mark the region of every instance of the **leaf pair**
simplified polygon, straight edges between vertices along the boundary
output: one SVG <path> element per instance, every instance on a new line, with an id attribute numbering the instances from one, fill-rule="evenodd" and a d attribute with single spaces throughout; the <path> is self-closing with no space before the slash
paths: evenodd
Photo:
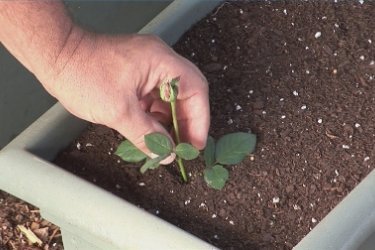
<path id="1" fill-rule="evenodd" d="M 214 139 L 210 136 L 208 138 L 205 150 L 204 151 L 204 157 L 206 168 L 204 171 L 204 178 L 209 187 L 216 189 L 221 190 L 224 186 L 229 177 L 229 171 L 222 165 L 231 165 L 240 163 L 248 154 L 254 151 L 256 143 L 256 137 L 254 134 L 239 132 L 225 135 L 218 140 L 216 144 Z M 143 173 L 150 169 L 155 169 L 159 166 L 161 161 L 165 159 L 172 153 L 176 153 L 176 155 L 185 160 L 192 160 L 199 156 L 199 151 L 190 144 L 186 143 L 180 143 L 174 148 L 168 137 L 160 133 L 152 133 L 145 136 L 145 141 L 146 145 L 150 151 L 158 156 L 152 159 L 147 157 L 144 153 L 137 148 L 129 141 L 125 141 L 121 143 L 115 153 L 125 161 L 130 162 L 139 162 L 146 159 L 140 170 Z"/>
<path id="2" fill-rule="evenodd" d="M 204 152 L 204 156 L 206 167 L 204 174 L 204 178 L 207 184 L 211 187 L 215 189 L 221 190 L 224 186 L 229 177 L 228 171 L 221 165 L 228 165 L 237 164 L 241 162 L 248 154 L 254 151 L 256 143 L 256 136 L 253 134 L 241 132 L 238 132 L 225 135 L 219 139 L 215 146 L 215 140 L 210 136 L 207 141 L 206 147 Z"/>
<path id="3" fill-rule="evenodd" d="M 161 161 L 168 157 L 172 152 L 176 153 L 180 157 L 185 160 L 192 160 L 199 156 L 199 151 L 190 144 L 186 143 L 181 143 L 177 145 L 175 149 L 174 149 L 172 144 L 168 137 L 163 134 L 159 133 L 152 133 L 145 136 L 145 143 L 148 149 L 155 154 L 159 156 L 152 159 L 150 158 L 131 143 L 130 141 L 126 140 L 120 144 L 115 153 L 117 155 L 123 159 L 124 161 L 136 163 L 147 159 L 143 166 L 142 166 L 140 170 L 142 174 L 149 169 L 156 169 L 159 165 Z"/>

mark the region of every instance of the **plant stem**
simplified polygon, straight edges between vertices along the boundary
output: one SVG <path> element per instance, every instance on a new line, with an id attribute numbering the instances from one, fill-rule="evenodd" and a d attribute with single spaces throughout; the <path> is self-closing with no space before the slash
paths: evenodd
<path id="1" fill-rule="evenodd" d="M 177 145 L 180 143 L 180 137 L 178 124 L 177 120 L 176 109 L 176 101 L 172 101 L 171 104 L 172 117 L 173 121 L 174 132 L 176 137 Z M 177 162 L 179 166 L 182 177 L 184 182 L 187 182 L 187 177 L 183 163 L 182 159 L 179 156 L 175 156 L 177 157 Z"/>

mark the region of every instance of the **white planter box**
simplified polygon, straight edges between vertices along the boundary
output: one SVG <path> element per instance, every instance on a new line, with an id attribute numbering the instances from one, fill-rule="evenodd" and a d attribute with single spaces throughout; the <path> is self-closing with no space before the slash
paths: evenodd
<path id="1" fill-rule="evenodd" d="M 87 123 L 69 114 L 60 104 L 56 104 L 0 152 L 0 189 L 18 197 L 40 208 L 43 217 L 61 227 L 65 249 L 114 249 L 215 249 L 213 246 L 143 210 L 76 176 L 48 162 L 55 158 L 56 154 L 65 147 L 79 135 L 87 125 Z M 140 31 L 140 33 L 151 33 L 159 35 L 169 44 L 173 44 L 192 24 L 200 19 L 214 8 L 219 2 L 215 1 L 183 0 L 175 0 Z"/>
<path id="2" fill-rule="evenodd" d="M 297 250 L 371 250 L 375 249 L 375 169 L 346 197 L 293 249 Z"/>

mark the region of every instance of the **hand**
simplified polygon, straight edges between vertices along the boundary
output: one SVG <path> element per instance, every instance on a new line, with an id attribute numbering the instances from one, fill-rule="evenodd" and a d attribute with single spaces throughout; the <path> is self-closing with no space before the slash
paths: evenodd
<path id="1" fill-rule="evenodd" d="M 144 142 L 144 135 L 154 132 L 160 132 L 170 136 L 162 124 L 170 124 L 171 116 L 169 104 L 160 100 L 158 87 L 164 81 L 180 75 L 180 81 L 177 105 L 177 114 L 180 128 L 181 140 L 191 143 L 199 149 L 204 148 L 206 142 L 210 119 L 209 114 L 208 87 L 207 81 L 198 68 L 186 59 L 180 56 L 157 37 L 146 35 L 126 35 L 116 36 L 96 35 L 85 33 L 77 46 L 71 48 L 67 45 L 69 52 L 64 51 L 54 64 L 52 76 L 38 78 L 48 82 L 44 83 L 50 93 L 56 97 L 68 111 L 81 118 L 94 123 L 102 124 L 117 130 L 146 154 L 151 155 Z"/>

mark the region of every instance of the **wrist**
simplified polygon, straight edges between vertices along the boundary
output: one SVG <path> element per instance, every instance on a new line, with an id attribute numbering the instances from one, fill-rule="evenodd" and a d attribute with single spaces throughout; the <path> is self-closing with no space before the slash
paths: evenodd
<path id="1" fill-rule="evenodd" d="M 62 73 L 69 62 L 73 56 L 77 51 L 84 39 L 88 36 L 88 32 L 85 31 L 78 26 L 72 23 L 70 27 L 66 30 L 66 34 L 64 36 L 64 42 L 55 47 L 51 48 L 49 54 L 54 56 L 47 58 L 42 64 L 40 69 L 35 71 L 34 73 L 37 77 L 43 84 L 45 88 L 49 91 L 53 89 L 54 80 Z"/>

